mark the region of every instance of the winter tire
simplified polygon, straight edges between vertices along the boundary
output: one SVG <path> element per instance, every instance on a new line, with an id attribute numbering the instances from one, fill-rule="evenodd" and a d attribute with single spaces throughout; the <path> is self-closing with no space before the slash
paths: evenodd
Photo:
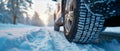
<path id="1" fill-rule="evenodd" d="M 105 18 L 102 16 L 92 14 L 86 7 L 84 2 L 81 0 L 76 0 L 75 3 L 71 3 L 70 6 L 71 7 L 69 7 L 69 3 L 68 5 L 66 1 L 66 5 L 65 11 L 64 24 L 64 33 L 68 41 L 72 42 L 81 43 L 93 43 L 95 40 L 99 35 L 103 28 Z M 66 9 L 68 8 L 70 8 L 70 9 Z"/>
<path id="2" fill-rule="evenodd" d="M 57 31 L 61 30 L 60 29 L 60 26 L 59 26 L 55 24 L 54 26 L 54 30 Z"/>

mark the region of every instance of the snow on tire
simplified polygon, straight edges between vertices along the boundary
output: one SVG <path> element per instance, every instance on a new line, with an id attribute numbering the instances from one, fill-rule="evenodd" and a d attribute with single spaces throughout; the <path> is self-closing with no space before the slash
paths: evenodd
<path id="1" fill-rule="evenodd" d="M 105 18 L 102 16 L 95 15 L 91 14 L 85 6 L 84 2 L 79 1 L 81 0 L 76 0 L 76 8 L 74 12 L 74 16 L 73 20 L 74 18 L 73 23 L 70 30 L 66 36 L 66 29 L 65 29 L 64 30 L 66 38 L 71 42 L 82 43 L 93 43 L 95 39 L 99 36 L 100 32 L 102 31 Z M 64 27 L 65 28 L 65 25 Z"/>

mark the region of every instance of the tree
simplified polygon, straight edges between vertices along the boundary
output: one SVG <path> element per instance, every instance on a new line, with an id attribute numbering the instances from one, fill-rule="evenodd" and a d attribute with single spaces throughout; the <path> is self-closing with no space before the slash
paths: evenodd
<path id="1" fill-rule="evenodd" d="M 4 6 L 5 5 L 3 0 L 0 0 L 0 12 L 1 12 L 5 9 Z"/>
<path id="2" fill-rule="evenodd" d="M 16 19 L 18 18 L 18 14 L 21 15 L 22 15 L 21 9 L 27 9 L 28 7 L 26 3 L 26 2 L 29 3 L 30 6 L 32 2 L 32 0 L 9 0 L 7 6 L 8 4 L 8 8 L 9 8 L 11 12 L 13 17 L 12 16 L 13 20 L 12 18 L 13 22 L 13 24 L 16 24 Z"/>

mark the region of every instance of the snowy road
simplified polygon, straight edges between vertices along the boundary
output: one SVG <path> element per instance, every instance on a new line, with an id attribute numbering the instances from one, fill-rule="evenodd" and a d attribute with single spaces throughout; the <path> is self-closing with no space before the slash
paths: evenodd
<path id="1" fill-rule="evenodd" d="M 57 32 L 53 30 L 53 27 L 40 27 L 30 26 L 18 24 L 19 25 L 4 24 L 0 24 L 0 51 L 119 51 L 120 49 L 120 43 L 116 42 L 118 41 L 116 40 L 115 39 L 108 42 L 104 41 L 99 42 L 101 43 L 95 44 L 83 44 L 69 43 L 65 38 L 63 32 Z"/>

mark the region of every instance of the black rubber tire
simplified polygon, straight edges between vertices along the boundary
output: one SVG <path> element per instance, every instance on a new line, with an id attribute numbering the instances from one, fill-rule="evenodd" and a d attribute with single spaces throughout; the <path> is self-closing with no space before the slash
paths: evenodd
<path id="1" fill-rule="evenodd" d="M 60 30 L 60 26 L 59 26 L 55 24 L 54 25 L 54 29 L 55 31 L 59 31 Z"/>
<path id="2" fill-rule="evenodd" d="M 103 16 L 99 16 L 91 14 L 85 6 L 84 2 L 80 0 L 76 0 L 76 8 L 74 12 L 74 19 L 73 24 L 71 28 L 69 33 L 68 34 L 67 36 L 65 33 L 65 35 L 68 40 L 68 41 L 72 42 L 81 43 L 93 43 L 94 42 L 96 38 L 98 38 L 99 35 L 103 28 L 105 18 Z M 65 32 L 66 32 L 65 28 L 64 31 Z"/>

